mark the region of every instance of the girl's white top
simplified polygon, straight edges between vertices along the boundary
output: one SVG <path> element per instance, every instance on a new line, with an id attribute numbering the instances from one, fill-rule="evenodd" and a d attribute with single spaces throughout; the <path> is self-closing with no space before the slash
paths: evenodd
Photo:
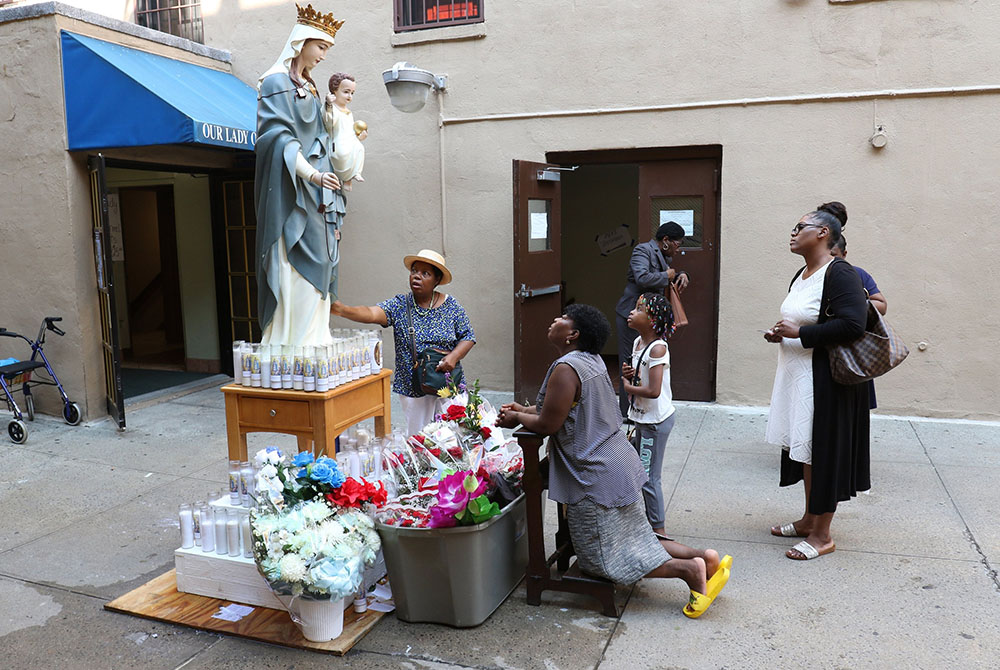
<path id="1" fill-rule="evenodd" d="M 646 347 L 642 344 L 641 337 L 637 337 L 633 342 L 632 367 L 640 372 L 640 387 L 648 384 L 651 368 L 658 366 L 663 366 L 660 395 L 655 398 L 647 398 L 634 396 L 628 412 L 628 418 L 638 423 L 649 424 L 659 423 L 670 417 L 675 411 L 672 401 L 669 348 L 665 340 L 655 339 L 640 362 L 639 358 Z M 662 344 L 666 351 L 662 357 L 655 358 L 651 355 L 653 350 L 658 344 Z"/>

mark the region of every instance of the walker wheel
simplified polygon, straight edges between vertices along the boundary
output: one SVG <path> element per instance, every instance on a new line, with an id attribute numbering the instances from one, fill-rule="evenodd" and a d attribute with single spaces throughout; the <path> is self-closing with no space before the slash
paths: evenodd
<path id="1" fill-rule="evenodd" d="M 23 421 L 16 419 L 9 421 L 8 428 L 8 434 L 12 442 L 16 444 L 22 444 L 26 442 L 28 434 L 27 429 Z"/>
<path id="2" fill-rule="evenodd" d="M 81 421 L 82 417 L 81 411 L 77 403 L 73 402 L 64 405 L 63 417 L 67 424 L 74 426 L 78 425 Z"/>
<path id="3" fill-rule="evenodd" d="M 33 396 L 29 394 L 25 394 L 25 398 L 28 420 L 33 422 L 35 419 L 35 410 L 34 405 Z"/>

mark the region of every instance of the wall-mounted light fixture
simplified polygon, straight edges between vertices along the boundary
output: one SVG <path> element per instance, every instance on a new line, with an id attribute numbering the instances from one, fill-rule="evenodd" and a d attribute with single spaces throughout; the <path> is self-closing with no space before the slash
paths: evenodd
<path id="1" fill-rule="evenodd" d="M 446 90 L 447 75 L 436 75 L 407 62 L 397 62 L 392 68 L 383 72 L 383 80 L 392 105 L 397 109 L 404 112 L 416 112 L 423 108 L 431 90 L 438 91 Z"/>

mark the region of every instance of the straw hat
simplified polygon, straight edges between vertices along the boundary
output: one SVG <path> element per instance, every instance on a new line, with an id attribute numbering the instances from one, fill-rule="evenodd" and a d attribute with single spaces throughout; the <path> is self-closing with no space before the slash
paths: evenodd
<path id="1" fill-rule="evenodd" d="M 415 255 L 408 255 L 403 258 L 404 265 L 407 269 L 411 269 L 414 262 L 419 261 L 425 262 L 437 268 L 443 273 L 443 277 L 439 284 L 442 285 L 450 283 L 453 276 L 445 264 L 445 260 L 443 256 L 437 252 L 429 249 L 422 249 Z"/>

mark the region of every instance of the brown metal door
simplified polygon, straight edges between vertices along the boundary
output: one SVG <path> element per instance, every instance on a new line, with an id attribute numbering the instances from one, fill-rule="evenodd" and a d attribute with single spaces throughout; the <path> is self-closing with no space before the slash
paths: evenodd
<path id="1" fill-rule="evenodd" d="M 534 402 L 548 367 L 555 358 L 555 351 L 546 339 L 547 330 L 553 319 L 561 314 L 562 306 L 561 274 L 560 171 L 554 165 L 514 160 L 513 167 L 514 276 L 515 397 L 518 402 Z"/>
<path id="2" fill-rule="evenodd" d="M 678 255 L 672 259 L 672 268 L 688 271 L 691 283 L 681 296 L 690 324 L 679 329 L 669 343 L 671 356 L 671 382 L 674 399 L 682 400 L 711 401 L 715 399 L 718 287 L 718 193 L 720 162 L 716 159 L 661 161 L 641 163 L 639 173 L 639 241 L 649 241 L 661 223 L 672 220 L 682 225 L 687 232 Z"/>

